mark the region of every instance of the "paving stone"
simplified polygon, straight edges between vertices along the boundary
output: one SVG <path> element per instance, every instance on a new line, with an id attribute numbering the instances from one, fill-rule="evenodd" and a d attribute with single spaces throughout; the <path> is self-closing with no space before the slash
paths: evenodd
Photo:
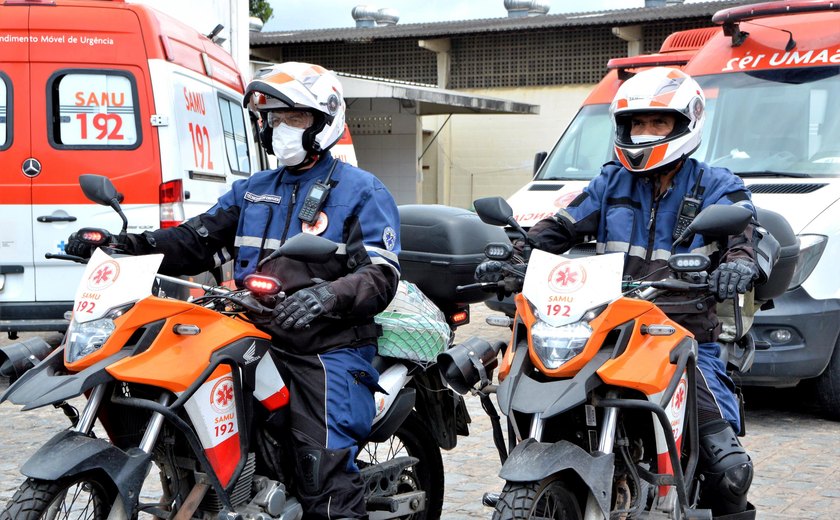
<path id="1" fill-rule="evenodd" d="M 825 420 L 803 405 L 808 399 L 797 395 L 796 390 L 776 391 L 764 389 L 752 392 L 747 389 L 748 435 L 741 440 L 755 462 L 756 474 L 749 498 L 757 507 L 759 520 L 825 519 L 838 518 L 840 500 L 840 423 Z M 470 437 L 460 437 L 457 448 L 443 453 L 446 476 L 446 496 L 442 518 L 449 520 L 491 519 L 492 510 L 483 506 L 481 502 L 483 493 L 500 491 L 504 482 L 496 476 L 501 465 L 492 439 L 492 429 L 477 397 L 467 395 L 466 402 L 472 420 Z M 4 402 L 0 407 L 0 422 L 4 427 L 0 442 L 0 503 L 5 504 L 23 480 L 18 467 L 46 440 L 69 424 L 61 411 L 49 407 L 22 413 L 13 405 Z M 472 323 L 459 330 L 456 338 L 461 342 L 472 334 L 488 339 L 509 339 L 508 331 L 484 325 L 484 318 L 491 313 L 481 304 L 473 307 Z M 0 380 L 0 391 L 5 387 Z"/>

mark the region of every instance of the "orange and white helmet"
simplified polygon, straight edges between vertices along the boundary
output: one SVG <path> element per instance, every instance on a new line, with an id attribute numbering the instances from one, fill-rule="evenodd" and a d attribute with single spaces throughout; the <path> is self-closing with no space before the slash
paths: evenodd
<path id="1" fill-rule="evenodd" d="M 680 70 L 666 67 L 657 67 L 640 72 L 629 79 L 619 88 L 610 107 L 610 112 L 615 125 L 614 149 L 619 160 L 628 171 L 642 175 L 650 175 L 660 172 L 664 173 L 670 166 L 693 153 L 700 144 L 705 115 L 705 98 L 702 90 L 695 80 Z M 675 115 L 674 128 L 668 135 L 656 140 L 634 143 L 631 137 L 631 122 L 633 114 L 649 114 L 659 112 Z"/>
<path id="2" fill-rule="evenodd" d="M 259 70 L 252 81 L 246 87 L 244 97 L 244 105 L 255 112 L 265 113 L 272 110 L 293 108 L 310 111 L 314 116 L 314 124 L 303 133 L 303 146 L 309 155 L 318 155 L 329 149 L 340 140 L 345 128 L 345 104 L 342 87 L 338 79 L 333 73 L 318 65 L 295 62 L 286 62 Z M 260 137 L 268 152 L 273 153 L 270 146 L 272 130 L 270 125 L 263 125 Z"/>

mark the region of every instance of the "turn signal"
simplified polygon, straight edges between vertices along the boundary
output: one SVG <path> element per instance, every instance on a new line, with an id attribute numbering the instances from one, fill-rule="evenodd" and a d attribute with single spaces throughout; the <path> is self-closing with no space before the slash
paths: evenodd
<path id="1" fill-rule="evenodd" d="M 245 287 L 253 293 L 260 295 L 274 295 L 280 292 L 281 286 L 279 280 L 270 276 L 256 274 L 252 274 L 245 277 L 244 283 Z"/>
<path id="2" fill-rule="evenodd" d="M 106 240 L 105 234 L 100 231 L 94 230 L 86 230 L 81 232 L 81 240 L 88 244 L 95 245 L 99 245 L 103 244 Z"/>
<path id="3" fill-rule="evenodd" d="M 450 322 L 454 325 L 461 325 L 465 324 L 469 322 L 469 315 L 468 311 L 460 311 L 450 315 Z"/>

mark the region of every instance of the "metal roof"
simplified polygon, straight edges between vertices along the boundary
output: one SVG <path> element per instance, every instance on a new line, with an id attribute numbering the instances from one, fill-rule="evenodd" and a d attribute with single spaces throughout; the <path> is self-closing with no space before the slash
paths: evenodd
<path id="1" fill-rule="evenodd" d="M 413 104 L 417 115 L 465 114 L 539 114 L 539 106 L 491 97 L 474 95 L 427 85 L 337 72 L 341 82 L 345 100 L 377 98 L 404 100 Z"/>
<path id="2" fill-rule="evenodd" d="M 369 41 L 382 39 L 446 37 L 469 34 L 598 25 L 625 25 L 694 18 L 710 17 L 717 11 L 725 8 L 752 3 L 756 0 L 724 0 L 686 4 L 675 4 L 652 8 L 645 7 L 625 9 L 512 18 L 508 17 L 472 20 L 394 25 L 369 28 L 358 28 L 354 27 L 292 31 L 262 32 L 252 32 L 250 36 L 251 47 L 257 47 L 284 44 L 347 41 Z"/>

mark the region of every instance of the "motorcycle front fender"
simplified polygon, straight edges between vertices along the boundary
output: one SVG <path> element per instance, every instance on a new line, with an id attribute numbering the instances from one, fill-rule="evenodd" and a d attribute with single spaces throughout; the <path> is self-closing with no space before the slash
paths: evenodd
<path id="1" fill-rule="evenodd" d="M 23 475 L 39 480 L 54 481 L 92 471 L 103 471 L 113 482 L 120 495 L 129 519 L 136 509 L 139 492 L 151 463 L 151 455 L 138 449 L 125 452 L 104 440 L 90 437 L 76 431 L 64 431 L 55 435 L 28 459 L 21 469 Z"/>
<path id="2" fill-rule="evenodd" d="M 601 510 L 605 518 L 609 518 L 610 504 L 614 465 L 614 454 L 590 454 L 571 442 L 563 440 L 553 443 L 542 443 L 532 439 L 526 439 L 514 448 L 499 472 L 499 477 L 506 481 L 523 482 L 538 482 L 550 476 L 567 470 L 575 473 L 588 488 Z"/>
<path id="3" fill-rule="evenodd" d="M 37 365 L 26 372 L 0 396 L 0 403 L 7 400 L 17 405 L 23 405 L 22 410 L 26 411 L 50 404 L 59 403 L 77 397 L 93 387 L 115 380 L 105 369 L 117 361 L 131 355 L 130 351 L 123 350 L 77 373 L 67 373 L 64 364 L 64 348 L 60 347 Z"/>

